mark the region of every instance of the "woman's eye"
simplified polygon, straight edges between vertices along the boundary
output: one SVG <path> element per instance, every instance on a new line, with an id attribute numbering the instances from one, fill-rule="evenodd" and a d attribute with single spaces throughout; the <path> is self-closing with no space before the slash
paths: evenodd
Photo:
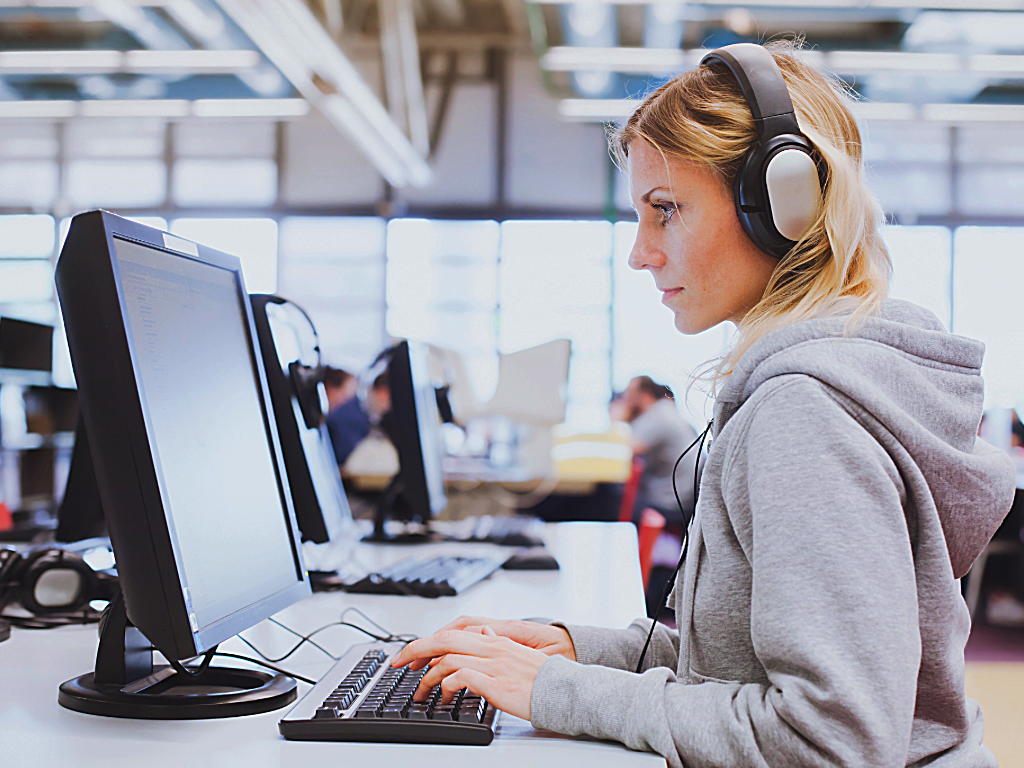
<path id="1" fill-rule="evenodd" d="M 660 223 L 663 227 L 668 224 L 676 209 L 672 206 L 661 204 L 652 204 L 652 207 L 659 213 Z"/>

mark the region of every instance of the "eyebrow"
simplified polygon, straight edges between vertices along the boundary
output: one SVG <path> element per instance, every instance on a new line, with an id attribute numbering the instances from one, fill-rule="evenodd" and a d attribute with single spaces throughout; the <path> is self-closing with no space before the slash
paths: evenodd
<path id="1" fill-rule="evenodd" d="M 643 195 L 641 199 L 645 204 L 649 204 L 652 195 L 656 192 L 660 190 L 664 191 L 666 189 L 660 186 L 653 188 Z"/>

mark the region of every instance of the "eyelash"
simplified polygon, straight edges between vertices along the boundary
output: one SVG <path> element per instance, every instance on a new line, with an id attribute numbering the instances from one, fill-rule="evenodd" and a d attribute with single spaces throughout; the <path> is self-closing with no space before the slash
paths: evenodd
<path id="1" fill-rule="evenodd" d="M 677 209 L 674 207 L 662 204 L 658 204 L 652 203 L 651 206 L 660 213 L 660 226 L 667 226 Z"/>

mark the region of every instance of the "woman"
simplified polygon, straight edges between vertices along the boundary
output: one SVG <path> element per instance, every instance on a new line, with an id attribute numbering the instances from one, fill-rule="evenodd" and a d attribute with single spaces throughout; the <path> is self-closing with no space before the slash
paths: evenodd
<path id="1" fill-rule="evenodd" d="M 634 673 L 650 624 L 645 618 L 622 631 L 463 617 L 431 637 L 412 642 L 394 663 L 434 664 L 420 686 L 441 685 L 447 695 L 465 686 L 539 728 L 609 739 L 664 755 L 671 766 L 988 766 L 996 763 L 983 744 L 980 707 L 965 698 L 963 648 L 971 625 L 958 583 L 1010 507 L 1015 476 L 1007 457 L 975 439 L 983 398 L 980 374 L 983 344 L 946 333 L 933 315 L 913 305 L 886 299 L 890 262 L 880 235 L 879 209 L 864 185 L 860 137 L 842 89 L 799 62 L 785 46 L 772 51 L 823 185 L 806 230 L 782 251 L 759 236 L 732 194 L 745 157 L 763 134 L 751 111 L 769 114 L 717 60 L 678 77 L 648 97 L 613 141 L 627 168 L 640 227 L 629 265 L 650 271 L 681 332 L 692 335 L 728 320 L 737 324 L 736 343 L 712 375 L 717 393 L 712 438 L 684 568 L 672 596 L 679 632 L 657 625 L 640 674 Z"/>

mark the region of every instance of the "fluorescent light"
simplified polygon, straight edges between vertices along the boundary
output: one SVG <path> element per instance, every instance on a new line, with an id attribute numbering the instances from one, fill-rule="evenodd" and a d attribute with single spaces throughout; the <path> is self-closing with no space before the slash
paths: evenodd
<path id="1" fill-rule="evenodd" d="M 687 52 L 677 49 L 663 49 L 616 47 L 607 48 L 575 47 L 553 47 L 541 57 L 541 67 L 550 71 L 582 71 L 659 72 L 677 72 L 699 64 L 699 59 L 694 60 L 696 52 Z"/>
<path id="2" fill-rule="evenodd" d="M 310 104 L 303 99 L 297 98 L 287 99 L 205 99 L 193 101 L 192 112 L 196 117 L 207 118 L 240 117 L 273 117 L 280 118 L 305 116 L 310 110 Z"/>
<path id="3" fill-rule="evenodd" d="M 704 0 L 703 6 L 773 7 L 836 8 L 868 9 L 873 8 L 900 9 L 980 10 L 1017 11 L 1024 9 L 1020 0 L 783 0 L 740 0 Z M 538 4 L 561 5 L 591 2 L 605 3 L 610 2 L 615 5 L 647 5 L 651 0 L 535 0 Z M 662 0 L 682 5 L 687 4 L 689 0 Z"/>
<path id="4" fill-rule="evenodd" d="M 162 117 L 171 118 L 188 116 L 189 110 L 189 102 L 184 100 L 163 100 L 150 99 L 146 100 L 86 100 L 79 102 L 79 114 L 84 117 Z"/>
<path id="5" fill-rule="evenodd" d="M 1024 56 L 1020 55 L 973 55 L 968 58 L 968 66 L 974 72 L 1008 75 L 1019 74 L 1024 74 Z"/>
<path id="6" fill-rule="evenodd" d="M 628 118 L 640 103 L 640 100 L 620 99 L 564 99 L 559 102 L 559 114 L 565 119 L 573 121 L 599 121 L 620 120 L 624 118 Z"/>
<path id="7" fill-rule="evenodd" d="M 261 58 L 260 54 L 253 50 L 135 50 L 124 53 L 124 69 L 134 72 L 147 72 L 162 71 L 177 72 L 181 71 L 231 73 L 252 69 L 259 65 Z"/>
<path id="8" fill-rule="evenodd" d="M 33 118 L 37 119 L 46 118 L 59 119 L 73 117 L 77 112 L 77 106 L 75 101 L 52 100 L 46 101 L 40 100 L 38 101 L 0 101 L 0 118 Z"/>
<path id="9" fill-rule="evenodd" d="M 852 111 L 857 119 L 868 120 L 893 121 L 911 121 L 917 118 L 916 105 L 904 103 L 854 102 Z"/>
<path id="10" fill-rule="evenodd" d="M 929 121 L 951 123 L 968 122 L 1024 122 L 1024 105 L 1010 104 L 928 104 L 921 107 L 922 118 Z"/>
<path id="11" fill-rule="evenodd" d="M 121 52 L 115 51 L 70 50 L 66 51 L 10 51 L 0 52 L 0 69 L 6 73 L 37 72 L 94 71 L 117 69 L 120 65 L 122 58 Z"/>
<path id="12" fill-rule="evenodd" d="M 964 58 L 956 54 L 930 53 L 920 53 L 897 51 L 834 51 L 824 55 L 824 66 L 844 74 L 866 74 L 874 72 L 897 72 L 916 71 L 942 73 L 956 72 L 964 67 Z"/>
<path id="13" fill-rule="evenodd" d="M 261 63 L 261 55 L 253 50 L 144 50 L 123 51 L 59 50 L 55 51 L 0 51 L 0 74 L 51 73 L 95 73 L 116 72 L 139 73 L 238 73 L 253 69 Z"/>

